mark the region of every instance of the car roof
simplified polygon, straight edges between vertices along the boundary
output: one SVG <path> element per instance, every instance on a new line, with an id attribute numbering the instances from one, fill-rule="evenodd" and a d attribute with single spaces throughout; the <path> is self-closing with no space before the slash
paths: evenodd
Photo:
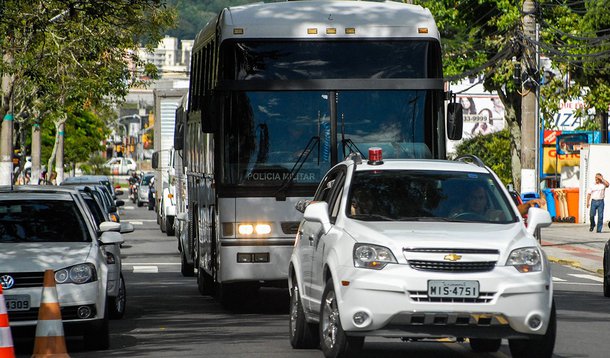
<path id="1" fill-rule="evenodd" d="M 63 197 L 67 199 L 71 196 L 78 195 L 77 191 L 73 189 L 68 187 L 64 187 L 41 185 L 42 186 L 34 185 L 20 185 L 16 186 L 0 186 L 0 192 L 3 196 L 0 196 L 0 200 L 4 199 L 6 196 L 11 194 L 20 195 L 30 194 L 35 195 L 47 195 L 54 194 L 59 197 Z"/>
<path id="2" fill-rule="evenodd" d="M 488 168 L 472 163 L 461 161 L 418 159 L 384 159 L 382 164 L 369 164 L 365 158 L 362 162 L 356 165 L 356 171 L 392 170 L 420 170 L 443 171 L 463 172 L 482 173 L 489 173 Z M 347 160 L 348 164 L 355 162 L 352 160 Z"/>

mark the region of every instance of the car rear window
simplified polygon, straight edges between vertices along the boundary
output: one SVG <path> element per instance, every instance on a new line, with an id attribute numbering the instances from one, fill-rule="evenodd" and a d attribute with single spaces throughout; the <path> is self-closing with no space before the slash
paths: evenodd
<path id="1" fill-rule="evenodd" d="M 27 202 L 16 200 L 12 201 L 0 201 L 0 243 L 31 242 L 85 242 L 90 240 L 84 220 L 74 202 L 70 201 L 48 200 L 31 200 Z"/>

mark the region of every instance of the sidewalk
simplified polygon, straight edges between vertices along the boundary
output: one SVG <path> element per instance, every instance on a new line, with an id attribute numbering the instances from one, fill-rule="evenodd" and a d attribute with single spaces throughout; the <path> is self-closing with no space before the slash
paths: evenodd
<path id="1" fill-rule="evenodd" d="M 584 270 L 602 275 L 603 273 L 603 252 L 605 244 L 610 238 L 610 230 L 605 222 L 602 233 L 590 232 L 588 224 L 553 223 L 550 227 L 542 229 L 542 246 L 550 261 L 583 269 Z"/>

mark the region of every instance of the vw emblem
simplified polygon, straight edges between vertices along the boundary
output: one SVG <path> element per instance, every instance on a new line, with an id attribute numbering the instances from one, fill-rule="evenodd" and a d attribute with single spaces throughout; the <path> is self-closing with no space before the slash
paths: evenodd
<path id="1" fill-rule="evenodd" d="M 0 283 L 3 289 L 9 289 L 13 287 L 15 283 L 15 281 L 13 277 L 9 275 L 4 275 L 0 277 Z"/>

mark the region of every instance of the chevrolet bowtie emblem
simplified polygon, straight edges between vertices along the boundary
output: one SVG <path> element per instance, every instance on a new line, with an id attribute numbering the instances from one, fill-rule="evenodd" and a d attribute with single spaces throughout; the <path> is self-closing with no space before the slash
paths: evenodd
<path id="1" fill-rule="evenodd" d="M 444 260 L 449 261 L 459 261 L 462 257 L 461 255 L 453 254 L 454 253 L 444 256 Z"/>

